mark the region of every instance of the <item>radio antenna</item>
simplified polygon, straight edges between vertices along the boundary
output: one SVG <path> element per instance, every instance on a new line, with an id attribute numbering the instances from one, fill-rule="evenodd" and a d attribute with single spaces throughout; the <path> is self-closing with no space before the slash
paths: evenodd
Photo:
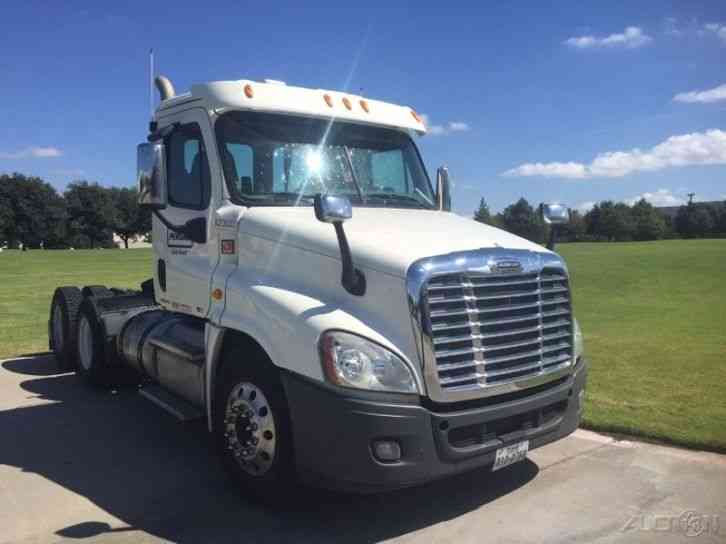
<path id="1" fill-rule="evenodd" d="M 153 121 L 154 115 L 154 52 L 152 47 L 149 52 L 149 98 L 150 116 L 150 120 Z"/>

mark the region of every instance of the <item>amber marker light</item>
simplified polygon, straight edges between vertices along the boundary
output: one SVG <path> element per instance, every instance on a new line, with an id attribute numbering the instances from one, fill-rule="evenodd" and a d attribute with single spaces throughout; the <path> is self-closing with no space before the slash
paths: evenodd
<path id="1" fill-rule="evenodd" d="M 343 103 L 347 110 L 352 110 L 352 105 L 350 101 L 347 97 L 344 97 L 342 100 Z"/>
<path id="2" fill-rule="evenodd" d="M 366 100 L 360 100 L 360 105 L 363 110 L 367 113 L 370 113 L 369 106 Z"/>
<path id="3" fill-rule="evenodd" d="M 244 93 L 247 98 L 253 98 L 254 94 L 253 88 L 250 84 L 246 84 L 244 87 Z"/>
<path id="4" fill-rule="evenodd" d="M 328 94 L 324 94 L 323 97 L 328 107 L 333 107 L 333 101 L 332 97 Z"/>

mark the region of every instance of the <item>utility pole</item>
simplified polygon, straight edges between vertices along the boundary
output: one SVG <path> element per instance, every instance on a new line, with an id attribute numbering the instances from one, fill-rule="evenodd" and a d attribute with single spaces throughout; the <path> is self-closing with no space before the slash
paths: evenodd
<path id="1" fill-rule="evenodd" d="M 689 205 L 693 203 L 693 198 L 695 195 L 695 193 L 691 192 L 692 193 L 687 193 L 687 195 L 689 198 L 688 205 L 689 203 Z"/>

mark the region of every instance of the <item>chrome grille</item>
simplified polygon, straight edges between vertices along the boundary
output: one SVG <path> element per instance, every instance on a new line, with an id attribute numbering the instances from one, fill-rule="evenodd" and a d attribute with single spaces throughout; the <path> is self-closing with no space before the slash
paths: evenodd
<path id="1" fill-rule="evenodd" d="M 573 333 L 569 287 L 566 273 L 560 268 L 544 268 L 540 271 L 512 274 L 486 274 L 467 272 L 438 275 L 430 278 L 424 289 L 426 319 L 433 347 L 439 384 L 443 391 L 463 391 L 501 385 L 562 369 L 571 365 L 573 353 Z"/>

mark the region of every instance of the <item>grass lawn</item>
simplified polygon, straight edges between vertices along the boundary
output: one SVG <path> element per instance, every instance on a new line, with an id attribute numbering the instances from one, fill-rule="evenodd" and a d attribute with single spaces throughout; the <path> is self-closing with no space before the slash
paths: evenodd
<path id="1" fill-rule="evenodd" d="M 586 354 L 591 362 L 584 424 L 591 429 L 635 434 L 693 447 L 726 451 L 726 240 L 674 240 L 657 242 L 606 244 L 563 244 L 557 248 L 568 262 L 572 277 L 575 311 L 584 333 Z"/>
<path id="2" fill-rule="evenodd" d="M 131 250 L 84 250 L 68 251 L 58 250 L 6 251 L 0 252 L 0 359 L 22 354 L 48 350 L 47 329 L 50 301 L 55 288 L 62 285 L 103 285 L 117 287 L 139 288 L 139 283 L 151 276 L 152 253 L 150 249 L 135 249 Z"/>
<path id="3" fill-rule="evenodd" d="M 586 352 L 591 364 L 584 424 L 593 429 L 639 435 L 693 447 L 726 451 L 726 240 L 677 240 L 646 243 L 595 244 L 563 244 L 557 249 L 566 257 L 571 272 L 576 314 L 584 331 Z M 101 284 L 133 288 L 150 275 L 151 255 L 150 249 L 89 251 L 7 251 L 0 253 L 0 359 L 47 349 L 46 332 L 50 297 L 56 285 Z"/>

